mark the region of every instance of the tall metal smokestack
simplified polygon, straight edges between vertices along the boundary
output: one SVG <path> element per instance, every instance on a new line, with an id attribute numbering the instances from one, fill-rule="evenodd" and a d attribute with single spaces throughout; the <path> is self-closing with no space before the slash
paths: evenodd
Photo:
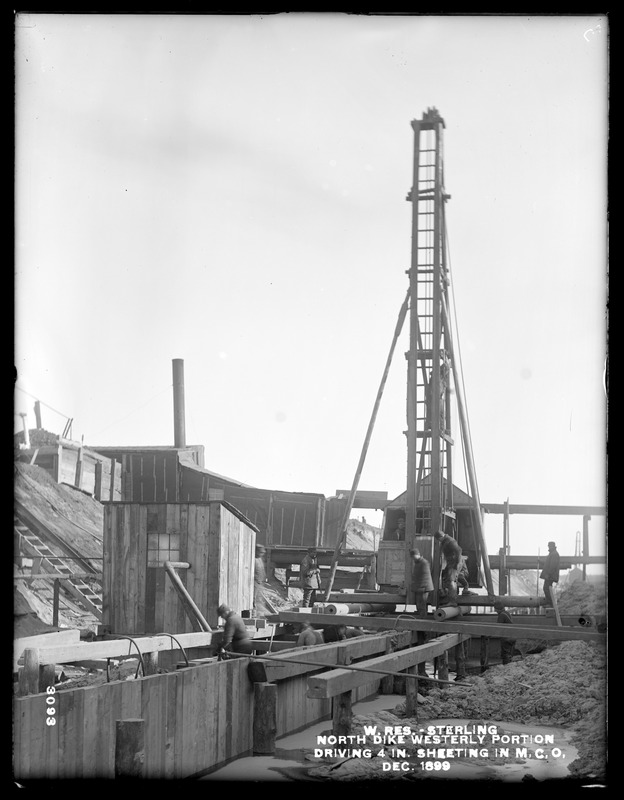
<path id="1" fill-rule="evenodd" d="M 183 359 L 173 359 L 172 363 L 173 375 L 173 393 L 174 415 L 174 446 L 177 448 L 182 448 L 186 446 L 185 435 L 185 412 L 184 389 L 184 363 Z"/>

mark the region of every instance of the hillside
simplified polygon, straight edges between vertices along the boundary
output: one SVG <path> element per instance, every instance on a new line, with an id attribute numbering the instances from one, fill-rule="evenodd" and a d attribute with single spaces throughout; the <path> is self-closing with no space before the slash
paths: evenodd
<path id="1" fill-rule="evenodd" d="M 378 549 L 378 544 L 381 537 L 381 529 L 356 519 L 350 519 L 347 525 L 347 537 L 345 547 L 346 550 L 364 550 L 373 551 Z"/>
<path id="2" fill-rule="evenodd" d="M 34 519 L 42 523 L 64 543 L 80 553 L 91 567 L 98 572 L 102 569 L 103 508 L 97 500 L 67 485 L 56 483 L 46 471 L 39 467 L 16 461 L 14 468 L 14 496 L 16 513 L 22 505 Z M 14 581 L 14 638 L 18 637 L 53 630 L 52 593 L 52 582 L 48 580 L 18 580 Z M 99 620 L 82 608 L 62 589 L 58 626 L 95 631 Z M 14 565 L 14 575 L 19 574 L 23 566 L 19 563 Z M 26 563 L 23 574 L 29 574 L 33 569 Z M 49 571 L 43 567 L 38 571 Z"/>

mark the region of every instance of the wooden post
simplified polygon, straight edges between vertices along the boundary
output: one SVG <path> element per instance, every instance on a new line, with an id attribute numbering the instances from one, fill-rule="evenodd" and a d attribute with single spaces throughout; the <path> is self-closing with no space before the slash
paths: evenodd
<path id="1" fill-rule="evenodd" d="M 83 459 L 83 448 L 81 447 L 78 451 L 77 458 L 74 484 L 77 488 L 81 488 L 82 471 Z"/>
<path id="2" fill-rule="evenodd" d="M 26 648 L 23 654 L 23 666 L 19 673 L 18 682 L 18 694 L 21 696 L 31 694 L 37 694 L 39 689 L 39 651 L 35 648 Z"/>
<path id="3" fill-rule="evenodd" d="M 38 689 L 39 693 L 44 693 L 49 686 L 54 687 L 55 683 L 56 669 L 56 665 L 52 664 L 47 664 L 39 667 L 39 682 Z"/>
<path id="4" fill-rule="evenodd" d="M 132 455 L 124 455 L 122 458 L 123 468 L 121 474 L 121 480 L 122 484 L 121 493 L 121 497 L 122 501 L 128 503 L 133 502 L 132 463 Z"/>
<path id="5" fill-rule="evenodd" d="M 554 587 L 551 587 L 551 594 L 556 621 L 558 626 L 560 627 L 562 626 L 562 622 L 560 614 L 558 607 L 555 589 Z"/>
<path id="6" fill-rule="evenodd" d="M 193 600 L 180 578 L 176 572 L 176 568 L 190 568 L 190 564 L 186 562 L 177 562 L 165 561 L 164 567 L 166 575 L 170 578 L 174 588 L 179 596 L 185 611 L 190 619 L 194 627 L 200 630 L 212 632 L 212 629 L 199 608 Z"/>
<path id="7" fill-rule="evenodd" d="M 52 624 L 54 627 L 58 627 L 59 619 L 60 585 L 60 580 L 56 578 L 53 582 L 53 601 L 52 620 Z"/>
<path id="8" fill-rule="evenodd" d="M 98 460 L 95 463 L 95 472 L 94 495 L 95 499 L 99 501 L 102 499 L 102 487 L 103 467 L 102 462 Z"/>
<path id="9" fill-rule="evenodd" d="M 480 661 L 481 673 L 483 673 L 487 670 L 488 666 L 489 658 L 489 637 L 482 636 L 480 639 Z"/>
<path id="10" fill-rule="evenodd" d="M 500 557 L 499 568 L 499 595 L 506 595 L 509 591 L 509 576 L 507 564 L 507 556 L 509 553 L 509 536 L 510 522 L 509 499 L 508 497 L 504 504 L 503 531 L 503 546 L 499 553 Z"/>
<path id="11" fill-rule="evenodd" d="M 332 708 L 333 725 L 332 729 L 334 735 L 348 735 L 351 733 L 352 721 L 352 690 L 350 689 L 333 698 Z M 337 665 L 349 666 L 351 660 L 347 655 L 346 650 L 342 649 L 337 651 Z"/>
<path id="12" fill-rule="evenodd" d="M 254 683 L 253 737 L 253 755 L 263 755 L 275 753 L 275 742 L 277 727 L 277 685 L 269 682 Z"/>
<path id="13" fill-rule="evenodd" d="M 506 563 L 506 559 L 505 548 L 499 548 L 499 595 L 507 595 L 507 582 Z"/>
<path id="14" fill-rule="evenodd" d="M 109 496 L 108 500 L 112 502 L 114 499 L 115 491 L 116 473 L 117 461 L 113 458 L 110 465 L 110 479 Z"/>
<path id="15" fill-rule="evenodd" d="M 347 691 L 339 694 L 333 698 L 333 726 L 332 731 L 334 735 L 348 735 L 351 733 L 352 721 L 352 690 Z"/>
<path id="16" fill-rule="evenodd" d="M 154 651 L 156 652 L 143 653 L 143 662 L 145 670 L 145 675 L 152 675 L 158 673 L 158 651 Z"/>
<path id="17" fill-rule="evenodd" d="M 456 677 L 462 679 L 466 677 L 466 664 L 465 645 L 463 641 L 460 644 L 456 646 L 454 651 L 456 670 Z"/>
<path id="18" fill-rule="evenodd" d="M 448 651 L 444 651 L 443 653 L 438 656 L 438 673 L 437 677 L 441 680 L 448 680 Z"/>
<path id="19" fill-rule="evenodd" d="M 589 557 L 589 529 L 588 524 L 591 517 L 590 515 L 584 515 L 583 518 L 582 549 L 582 553 L 583 559 Z M 586 568 L 587 566 L 585 562 L 583 562 L 582 573 L 582 577 L 583 581 L 586 581 Z"/>
<path id="20" fill-rule="evenodd" d="M 115 753 L 115 763 L 114 768 L 115 778 L 143 778 L 145 763 L 145 723 L 143 719 L 116 720 Z"/>
<path id="21" fill-rule="evenodd" d="M 411 666 L 406 670 L 408 677 L 406 680 L 406 707 L 405 712 L 407 717 L 414 719 L 417 719 L 418 679 L 411 677 L 417 674 L 417 666 Z"/>
<path id="22" fill-rule="evenodd" d="M 381 679 L 380 683 L 379 692 L 381 694 L 392 694 L 394 685 L 394 676 L 388 675 Z M 385 653 L 388 654 L 394 651 L 394 645 L 391 638 L 389 637 L 386 643 Z"/>
<path id="23" fill-rule="evenodd" d="M 57 452 L 54 458 L 54 477 L 57 483 L 61 483 L 62 463 L 63 453 L 63 449 L 62 445 L 58 445 Z"/>

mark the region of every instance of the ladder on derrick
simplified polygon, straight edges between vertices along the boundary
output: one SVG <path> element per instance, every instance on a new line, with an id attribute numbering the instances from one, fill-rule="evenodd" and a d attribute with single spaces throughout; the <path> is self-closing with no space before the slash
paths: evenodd
<path id="1" fill-rule="evenodd" d="M 67 556 L 56 555 L 40 535 L 34 531 L 14 514 L 14 532 L 19 536 L 20 548 L 29 558 L 37 559 L 40 563 L 42 572 L 49 572 L 62 576 L 62 585 L 73 598 L 86 610 L 93 614 L 98 620 L 102 620 L 102 594 L 94 590 L 83 578 L 71 577 L 76 570 L 70 562 Z"/>
<path id="2" fill-rule="evenodd" d="M 450 403 L 451 397 L 452 348 L 447 341 L 447 331 L 442 308 L 444 301 L 448 309 L 448 271 L 446 257 L 444 218 L 444 204 L 449 197 L 444 190 L 442 133 L 444 122 L 435 108 L 427 111 L 421 120 L 411 122 L 415 135 L 413 184 L 407 198 L 412 204 L 412 258 L 410 270 L 410 350 L 408 354 L 408 385 L 407 408 L 408 463 L 406 528 L 417 535 L 432 535 L 440 530 L 453 536 L 455 515 L 453 508 L 452 447 Z"/>

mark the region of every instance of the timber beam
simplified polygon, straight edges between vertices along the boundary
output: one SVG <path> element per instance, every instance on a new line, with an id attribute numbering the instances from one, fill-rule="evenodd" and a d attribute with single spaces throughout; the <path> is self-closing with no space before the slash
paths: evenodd
<path id="1" fill-rule="evenodd" d="M 497 602 L 509 607 L 535 607 L 546 606 L 547 602 L 545 596 L 523 596 L 501 595 L 460 595 L 457 600 L 459 606 L 494 606 Z"/>
<path id="2" fill-rule="evenodd" d="M 335 603 L 336 602 L 349 604 L 358 603 L 367 603 L 397 605 L 403 605 L 407 602 L 405 594 L 396 594 L 376 592 L 359 592 L 355 593 L 335 592 L 331 592 L 329 598 L 329 602 Z"/>
<path id="3" fill-rule="evenodd" d="M 308 678 L 308 688 L 307 697 L 321 699 L 331 698 L 370 682 L 371 674 L 365 670 L 385 670 L 397 672 L 426 661 L 429 661 L 471 637 L 467 635 L 450 633 L 425 644 L 390 653 L 368 660 L 354 666 L 362 669 L 360 671 L 337 668 Z"/>
<path id="4" fill-rule="evenodd" d="M 546 557 L 545 555 L 505 555 L 505 562 L 508 569 L 535 569 L 543 567 Z M 568 556 L 560 555 L 560 570 L 570 569 L 576 565 L 591 565 L 606 564 L 606 556 Z M 491 555 L 489 558 L 491 568 L 496 569 L 500 567 L 500 555 Z"/>
<path id="5" fill-rule="evenodd" d="M 39 664 L 65 664 L 88 660 L 96 660 L 120 657 L 138 657 L 138 653 L 144 653 L 157 652 L 163 650 L 179 650 L 180 646 L 184 648 L 202 647 L 211 645 L 214 635 L 210 632 L 176 634 L 177 642 L 167 635 L 133 638 L 133 643 L 127 638 L 112 639 L 96 642 L 87 642 L 38 648 Z"/>
<path id="6" fill-rule="evenodd" d="M 575 640 L 605 642 L 607 638 L 605 634 L 579 628 L 522 626 L 518 624 L 472 623 L 468 617 L 437 621 L 412 617 L 404 615 L 383 618 L 375 617 L 363 617 L 322 614 L 310 614 L 281 612 L 278 620 L 282 622 L 310 621 L 317 625 L 352 625 L 361 626 L 368 629 L 421 631 L 437 633 L 464 633 L 470 636 L 485 636 L 509 639 L 541 639 L 551 641 Z"/>
<path id="7" fill-rule="evenodd" d="M 482 595 L 474 594 L 472 595 L 460 595 L 457 602 L 461 606 L 494 606 L 495 603 L 500 602 L 506 606 L 515 607 L 534 607 L 545 606 L 547 601 L 544 596 Z M 355 604 L 359 603 L 374 604 L 405 605 L 407 600 L 405 595 L 377 593 L 331 593 L 330 597 L 331 603 Z"/>
<path id="8" fill-rule="evenodd" d="M 525 504 L 515 504 L 481 503 L 482 510 L 486 513 L 502 514 L 506 513 L 506 506 L 508 514 L 542 515 L 599 516 L 606 516 L 606 507 L 602 506 L 529 505 Z"/>
<path id="9" fill-rule="evenodd" d="M 285 650 L 262 659 L 266 674 L 266 680 L 272 682 L 319 670 L 319 664 L 324 665 L 328 668 L 357 659 L 385 652 L 387 641 L 396 636 L 396 648 L 407 647 L 412 643 L 412 632 L 405 630 L 394 633 L 384 633 L 360 636 L 334 643 L 309 647 Z M 340 661 L 344 657 L 346 661 Z"/>

